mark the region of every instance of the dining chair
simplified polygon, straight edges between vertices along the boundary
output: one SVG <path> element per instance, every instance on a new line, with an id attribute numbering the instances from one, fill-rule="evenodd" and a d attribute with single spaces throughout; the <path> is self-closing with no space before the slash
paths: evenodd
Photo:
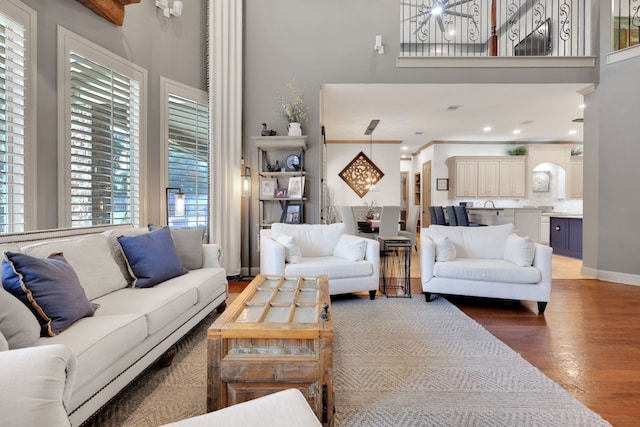
<path id="1" fill-rule="evenodd" d="M 446 207 L 445 207 L 448 223 L 449 226 L 456 226 L 458 225 L 456 217 L 455 210 L 453 206 L 448 206 Z"/>
<path id="2" fill-rule="evenodd" d="M 354 212 L 353 211 L 351 206 L 341 205 L 343 206 L 339 206 L 340 215 L 342 219 L 342 221 L 345 225 L 345 234 L 358 235 L 358 227 Z"/>
<path id="3" fill-rule="evenodd" d="M 400 206 L 383 206 L 380 217 L 380 224 L 378 234 L 380 236 L 397 236 L 399 230 Z"/>
<path id="4" fill-rule="evenodd" d="M 430 216 L 430 224 L 436 225 L 437 223 L 438 225 L 436 211 L 435 206 L 429 206 L 428 209 Z"/>
<path id="5" fill-rule="evenodd" d="M 457 225 L 462 226 L 483 226 L 487 224 L 474 223 L 469 221 L 468 214 L 466 207 L 462 206 L 454 206 L 455 215 L 456 219 Z"/>
<path id="6" fill-rule="evenodd" d="M 419 208 L 415 207 L 411 212 L 407 221 L 406 226 L 406 230 L 402 230 L 398 231 L 398 235 L 409 238 L 411 240 L 412 246 L 414 246 L 417 252 L 417 223 L 420 212 Z"/>
<path id="7" fill-rule="evenodd" d="M 440 225 L 448 225 L 450 224 L 446 221 L 444 209 L 442 206 L 433 206 L 435 213 L 435 224 Z"/>

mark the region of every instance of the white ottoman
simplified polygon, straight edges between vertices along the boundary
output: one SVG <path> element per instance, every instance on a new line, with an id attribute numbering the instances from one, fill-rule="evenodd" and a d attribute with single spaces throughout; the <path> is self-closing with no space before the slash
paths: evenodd
<path id="1" fill-rule="evenodd" d="M 298 389 L 288 389 L 249 401 L 241 403 L 217 411 L 165 425 L 175 427 L 198 427 L 202 426 L 213 427 L 249 427 L 253 426 L 268 427 L 293 427 L 322 426 L 303 395 Z"/>

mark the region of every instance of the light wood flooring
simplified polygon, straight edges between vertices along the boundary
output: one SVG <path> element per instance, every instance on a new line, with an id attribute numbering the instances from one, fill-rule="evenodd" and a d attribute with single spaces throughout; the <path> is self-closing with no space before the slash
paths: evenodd
<path id="1" fill-rule="evenodd" d="M 544 315 L 538 315 L 536 303 L 524 301 L 519 303 L 479 298 L 447 297 L 450 301 L 565 389 L 584 404 L 615 426 L 640 426 L 640 287 L 586 278 L 580 274 L 581 261 L 553 255 L 553 284 L 552 297 Z M 418 252 L 413 251 L 411 271 L 412 294 L 422 295 Z M 229 292 L 240 292 L 248 282 L 231 282 Z"/>

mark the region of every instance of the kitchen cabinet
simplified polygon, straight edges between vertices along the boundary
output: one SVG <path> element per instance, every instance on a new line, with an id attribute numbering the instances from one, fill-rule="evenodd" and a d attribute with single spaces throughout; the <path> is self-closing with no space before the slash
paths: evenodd
<path id="1" fill-rule="evenodd" d="M 569 188 L 568 190 L 569 198 L 574 198 L 583 199 L 583 157 L 576 156 L 571 158 L 570 163 L 569 177 L 568 184 Z"/>
<path id="2" fill-rule="evenodd" d="M 526 167 L 524 159 L 520 160 L 500 160 L 499 185 L 500 197 L 525 198 L 525 173 Z"/>
<path id="3" fill-rule="evenodd" d="M 555 254 L 562 255 L 578 259 L 582 259 L 582 219 L 573 217 L 550 217 L 550 244 L 553 249 Z"/>
<path id="4" fill-rule="evenodd" d="M 467 161 L 456 162 L 456 178 L 455 180 L 456 184 L 455 189 L 456 193 L 456 197 L 477 197 L 477 162 Z"/>
<path id="5" fill-rule="evenodd" d="M 447 159 L 447 165 L 449 169 L 450 190 L 449 197 L 454 198 L 478 197 L 485 198 L 524 198 L 526 194 L 526 156 L 500 156 L 462 157 L 454 156 Z"/>
<path id="6" fill-rule="evenodd" d="M 549 245 L 550 243 L 550 217 L 547 215 L 542 215 L 540 221 L 540 243 L 544 245 Z"/>
<path id="7" fill-rule="evenodd" d="M 478 161 L 478 179 L 477 196 L 485 198 L 494 198 L 499 196 L 499 183 L 500 163 L 497 161 Z"/>

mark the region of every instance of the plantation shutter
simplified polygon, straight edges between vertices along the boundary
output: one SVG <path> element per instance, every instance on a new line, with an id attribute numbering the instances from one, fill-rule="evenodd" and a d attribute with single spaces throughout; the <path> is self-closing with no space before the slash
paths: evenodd
<path id="1" fill-rule="evenodd" d="M 193 100 L 169 94 L 168 123 L 168 187 L 179 187 L 185 195 L 185 217 L 176 217 L 175 212 L 174 199 L 170 198 L 169 203 L 169 224 L 173 226 L 193 227 L 198 226 L 204 226 L 208 230 L 209 176 L 209 109 L 207 104 L 199 103 Z"/>
<path id="2" fill-rule="evenodd" d="M 0 232 L 21 232 L 25 230 L 25 101 L 26 50 L 25 27 L 0 14 Z"/>
<path id="3" fill-rule="evenodd" d="M 70 70 L 71 182 L 71 227 L 112 224 L 129 223 L 140 225 L 140 119 L 141 115 L 140 82 L 134 80 L 75 52 L 70 53 Z"/>

